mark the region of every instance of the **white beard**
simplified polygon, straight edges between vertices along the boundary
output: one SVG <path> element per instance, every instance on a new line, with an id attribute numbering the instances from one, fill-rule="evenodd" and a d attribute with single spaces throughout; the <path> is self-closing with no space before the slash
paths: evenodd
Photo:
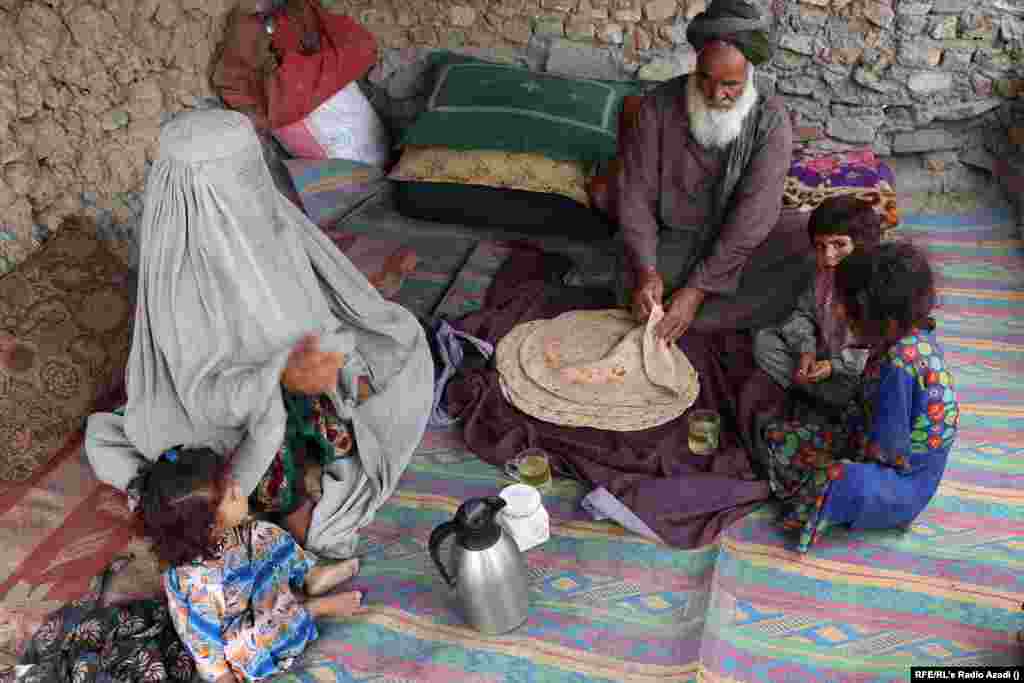
<path id="1" fill-rule="evenodd" d="M 758 93 L 756 88 L 753 67 L 748 64 L 744 89 L 740 97 L 730 109 L 724 110 L 709 107 L 705 98 L 697 83 L 697 78 L 693 75 L 687 79 L 687 107 L 691 133 L 699 144 L 706 148 L 724 148 L 741 134 L 744 120 L 756 104 Z"/>

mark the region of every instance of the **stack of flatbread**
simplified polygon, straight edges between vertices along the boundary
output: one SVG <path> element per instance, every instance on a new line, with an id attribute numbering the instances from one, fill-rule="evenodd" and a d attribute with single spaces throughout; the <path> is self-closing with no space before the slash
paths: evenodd
<path id="1" fill-rule="evenodd" d="M 699 392 L 699 378 L 691 363 L 679 348 L 655 337 L 654 328 L 664 315 L 662 308 L 656 306 L 647 323 L 639 326 L 628 312 L 620 309 L 569 312 L 553 319 L 532 321 L 518 325 L 502 339 L 497 348 L 496 363 L 505 397 L 520 410 L 538 419 L 567 426 L 590 427 L 615 431 L 635 431 L 661 425 L 683 414 L 695 401 Z"/>

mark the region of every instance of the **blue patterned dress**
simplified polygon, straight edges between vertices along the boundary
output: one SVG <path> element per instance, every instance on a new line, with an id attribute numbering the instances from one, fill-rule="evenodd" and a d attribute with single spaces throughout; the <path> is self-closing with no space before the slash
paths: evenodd
<path id="1" fill-rule="evenodd" d="M 164 573 L 163 581 L 173 622 L 181 640 L 192 655 L 201 679 L 211 682 L 231 671 L 240 682 L 261 680 L 288 669 L 293 662 L 318 635 L 314 622 L 298 598 L 304 588 L 305 576 L 315 562 L 284 529 L 265 522 L 251 522 L 231 531 L 216 558 L 170 569 Z"/>
<path id="2" fill-rule="evenodd" d="M 860 395 L 849 404 L 839 426 L 793 422 L 771 423 L 764 429 L 771 489 L 784 504 L 783 525 L 799 531 L 798 552 L 804 552 L 831 526 L 844 523 L 855 529 L 882 529 L 909 525 L 928 503 L 936 491 L 958 429 L 959 409 L 951 375 L 932 332 L 915 330 L 868 363 Z"/>

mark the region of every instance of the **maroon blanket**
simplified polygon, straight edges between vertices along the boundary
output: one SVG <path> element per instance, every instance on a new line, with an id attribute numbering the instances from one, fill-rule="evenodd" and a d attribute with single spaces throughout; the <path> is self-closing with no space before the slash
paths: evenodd
<path id="1" fill-rule="evenodd" d="M 767 377 L 754 372 L 749 333 L 704 335 L 686 334 L 680 344 L 700 376 L 701 392 L 693 408 L 713 408 L 723 415 L 723 433 L 719 452 L 709 456 L 696 456 L 688 450 L 685 416 L 659 427 L 636 432 L 617 432 L 558 426 L 525 415 L 503 399 L 496 370 L 488 368 L 460 374 L 449 385 L 447 393 L 449 413 L 462 416 L 466 445 L 484 460 L 499 467 L 527 447 L 538 446 L 551 454 L 557 473 L 606 488 L 669 544 L 685 548 L 708 544 L 729 524 L 769 498 L 769 485 L 754 474 L 743 441 L 756 407 L 773 409 L 783 403 L 783 392 Z M 567 265 L 564 257 L 523 249 L 509 258 L 491 284 L 482 310 L 459 320 L 455 327 L 495 344 L 518 323 L 555 316 L 569 310 L 611 307 L 611 292 L 562 287 L 556 281 Z"/>

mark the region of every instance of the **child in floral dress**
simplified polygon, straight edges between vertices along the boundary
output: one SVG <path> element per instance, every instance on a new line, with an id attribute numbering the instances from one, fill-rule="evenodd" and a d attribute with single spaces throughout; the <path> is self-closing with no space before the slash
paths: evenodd
<path id="1" fill-rule="evenodd" d="M 261 680 L 286 670 L 318 635 L 313 619 L 324 616 L 349 616 L 361 612 L 359 591 L 326 594 L 358 571 L 358 559 L 317 566 L 314 558 L 302 549 L 290 534 L 278 526 L 249 518 L 249 502 L 221 459 L 206 449 L 175 449 L 162 455 L 137 481 L 141 521 L 159 559 L 169 567 L 162 575 L 170 616 L 179 637 L 195 661 L 200 678 L 211 683 L 242 683 Z"/>
<path id="2" fill-rule="evenodd" d="M 935 494 L 958 430 L 959 409 L 950 370 L 934 334 L 935 322 L 930 316 L 936 298 L 933 274 L 925 255 L 910 244 L 889 243 L 871 252 L 854 252 L 836 268 L 836 312 L 871 349 L 859 395 L 847 406 L 840 424 L 777 422 L 764 427 L 766 450 L 759 454 L 768 470 L 772 493 L 784 503 L 783 524 L 799 533 L 797 551 L 804 552 L 831 526 L 843 524 L 855 529 L 880 529 L 909 526 Z"/>

